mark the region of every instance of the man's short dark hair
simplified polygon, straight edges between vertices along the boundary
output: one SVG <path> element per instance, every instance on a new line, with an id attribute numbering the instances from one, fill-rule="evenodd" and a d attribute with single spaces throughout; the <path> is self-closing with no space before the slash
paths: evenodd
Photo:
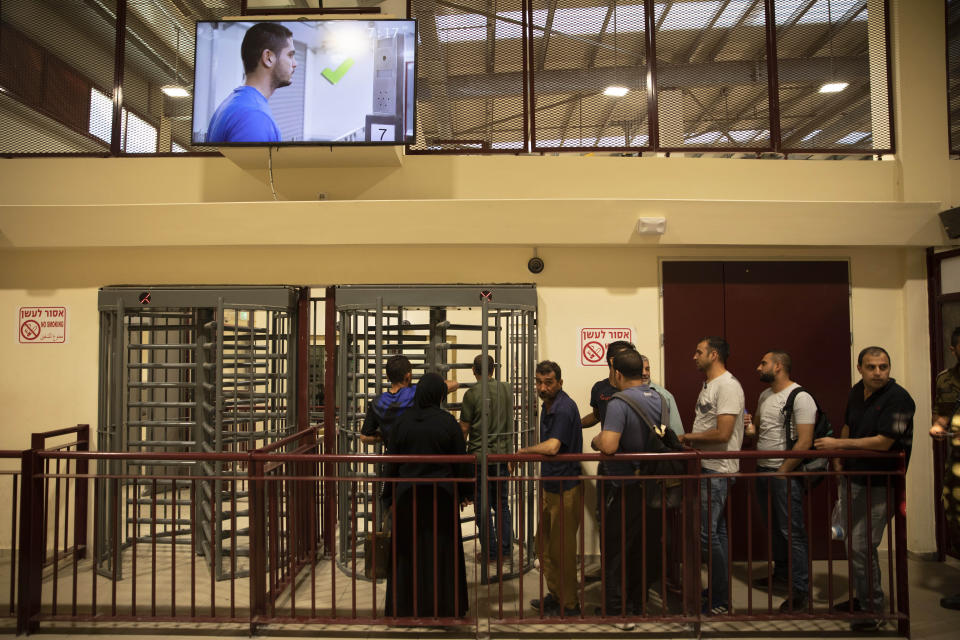
<path id="1" fill-rule="evenodd" d="M 892 365 L 891 359 L 888 353 L 883 347 L 877 346 L 868 346 L 860 351 L 857 362 L 858 367 L 862 366 L 863 358 L 868 355 L 871 356 L 876 356 L 883 355 L 887 357 L 888 365 Z"/>
<path id="2" fill-rule="evenodd" d="M 482 372 L 482 366 L 484 355 L 480 354 L 474 358 L 472 370 L 476 375 L 480 375 Z M 487 363 L 488 376 L 494 374 L 495 362 L 492 356 L 486 355 Z"/>
<path id="3" fill-rule="evenodd" d="M 632 380 L 638 379 L 643 377 L 643 356 L 633 349 L 623 349 L 613 358 L 613 368 L 627 379 Z"/>
<path id="4" fill-rule="evenodd" d="M 245 73 L 251 73 L 256 70 L 263 51 L 268 50 L 272 51 L 278 55 L 287 45 L 287 40 L 294 35 L 288 28 L 277 22 L 261 22 L 255 24 L 246 31 L 241 46 L 241 57 L 243 62 Z"/>
<path id="5" fill-rule="evenodd" d="M 774 361 L 780 364 L 787 373 L 790 374 L 792 369 L 792 358 L 787 352 L 780 350 L 772 350 L 769 352 Z"/>
<path id="6" fill-rule="evenodd" d="M 542 375 L 547 375 L 551 372 L 555 374 L 555 378 L 559 381 L 562 380 L 560 366 L 554 361 L 545 360 L 537 364 L 535 370 L 536 373 Z"/>
<path id="7" fill-rule="evenodd" d="M 412 373 L 412 366 L 408 358 L 403 355 L 394 355 L 387 360 L 386 367 L 386 372 L 388 380 L 393 384 L 398 384 L 402 382 L 408 373 Z"/>
<path id="8" fill-rule="evenodd" d="M 955 348 L 960 340 L 960 326 L 956 326 L 953 330 L 951 334 L 951 346 Z"/>
<path id="9" fill-rule="evenodd" d="M 610 364 L 614 357 L 620 352 L 624 350 L 635 350 L 636 348 L 634 344 L 628 341 L 621 340 L 612 342 L 607 345 L 606 356 L 608 364 Z"/>
<path id="10" fill-rule="evenodd" d="M 703 337 L 699 342 L 706 342 L 707 344 L 708 351 L 714 351 L 718 354 L 718 358 L 721 363 L 726 363 L 729 356 L 729 345 L 723 337 L 713 336 Z"/>

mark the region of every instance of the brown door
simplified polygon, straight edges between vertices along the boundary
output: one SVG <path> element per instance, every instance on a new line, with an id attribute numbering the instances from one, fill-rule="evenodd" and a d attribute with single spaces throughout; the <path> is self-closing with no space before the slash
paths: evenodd
<path id="1" fill-rule="evenodd" d="M 757 261 L 719 262 L 664 261 L 663 282 L 665 385 L 675 396 L 687 430 L 692 425 L 695 402 L 704 380 L 691 361 L 698 339 L 708 335 L 724 336 L 731 345 L 727 367 L 744 387 L 747 411 L 753 412 L 763 386 L 754 371 L 761 357 L 772 349 L 782 349 L 793 356 L 792 378 L 812 393 L 838 430 L 842 425 L 846 399 L 850 386 L 849 265 L 844 261 L 802 262 Z M 826 533 L 830 503 L 823 484 L 810 493 L 811 550 L 814 558 L 826 558 Z M 759 521 L 754 502 L 751 509 L 753 558 L 765 558 L 766 530 Z M 733 514 L 747 514 L 749 482 L 738 482 L 734 489 L 732 501 Z M 731 527 L 734 560 L 746 560 L 746 530 L 737 535 L 735 522 Z M 740 466 L 743 472 L 755 471 L 755 462 L 746 462 Z"/>

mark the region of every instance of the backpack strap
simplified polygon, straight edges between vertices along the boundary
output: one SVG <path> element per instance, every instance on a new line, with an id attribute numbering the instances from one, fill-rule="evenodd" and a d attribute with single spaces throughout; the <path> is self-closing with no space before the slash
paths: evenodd
<path id="1" fill-rule="evenodd" d="M 796 398 L 800 392 L 804 391 L 804 387 L 798 387 L 791 391 L 786 401 L 782 412 L 784 416 L 784 420 L 783 424 L 785 435 L 785 439 L 790 445 L 790 450 L 795 445 L 797 438 L 793 437 L 793 419 L 794 405 Z"/>
<path id="2" fill-rule="evenodd" d="M 651 385 L 651 390 L 656 392 L 660 396 L 661 404 L 661 426 L 668 427 L 670 424 L 670 407 L 664 395 L 658 391 Z"/>
<path id="3" fill-rule="evenodd" d="M 801 392 L 806 392 L 813 399 L 816 409 L 814 424 L 815 429 L 822 411 L 817 399 L 803 387 L 799 387 L 791 391 L 783 409 L 785 434 L 791 450 L 795 446 L 798 438 L 796 436 L 796 426 L 793 422 L 793 411 L 796 398 Z"/>
<path id="4" fill-rule="evenodd" d="M 646 425 L 651 432 L 656 434 L 662 438 L 665 428 L 664 424 L 655 425 L 641 405 L 627 395 L 622 390 L 612 395 L 611 399 L 619 399 L 626 403 L 641 419 Z M 661 423 L 665 410 L 668 415 L 669 411 L 666 401 L 661 394 L 657 393 L 661 403 Z"/>

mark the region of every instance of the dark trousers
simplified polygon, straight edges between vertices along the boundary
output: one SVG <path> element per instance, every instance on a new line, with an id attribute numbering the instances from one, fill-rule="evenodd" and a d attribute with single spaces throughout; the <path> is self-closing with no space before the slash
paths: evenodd
<path id="1" fill-rule="evenodd" d="M 609 616 L 620 615 L 640 615 L 643 611 L 644 596 L 649 586 L 660 578 L 662 566 L 662 538 L 661 511 L 657 509 L 646 509 L 643 501 L 642 486 L 638 481 L 622 486 L 616 486 L 610 481 L 600 481 L 600 487 L 603 510 L 601 524 L 605 614 Z"/>
<path id="2" fill-rule="evenodd" d="M 475 492 L 476 500 L 477 526 L 480 532 L 481 549 L 492 559 L 496 560 L 498 556 L 498 546 L 502 551 L 504 561 L 510 560 L 512 549 L 512 520 L 508 497 L 508 479 L 510 475 L 506 463 L 488 464 L 487 471 L 488 478 L 487 487 L 487 527 L 483 528 L 483 515 L 480 511 L 481 493 L 481 478 L 478 467 L 477 487 Z M 489 544 L 487 539 L 488 532 L 493 544 Z M 489 478 L 500 478 L 500 481 Z"/>

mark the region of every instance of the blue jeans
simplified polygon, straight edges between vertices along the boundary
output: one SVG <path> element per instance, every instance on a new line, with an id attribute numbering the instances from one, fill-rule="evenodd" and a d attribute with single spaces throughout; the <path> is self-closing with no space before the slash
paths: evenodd
<path id="1" fill-rule="evenodd" d="M 786 580 L 792 577 L 792 589 L 795 594 L 807 594 L 809 590 L 808 557 L 808 541 L 805 527 L 803 501 L 805 493 L 804 483 L 801 478 L 788 478 L 787 477 L 757 478 L 757 493 L 761 516 L 769 523 L 773 558 L 775 563 L 774 576 Z M 772 513 L 767 514 L 768 494 Z M 787 491 L 788 481 L 790 486 L 789 505 Z"/>
<path id="2" fill-rule="evenodd" d="M 726 519 L 726 504 L 730 486 L 734 483 L 734 478 L 702 478 L 700 482 L 701 522 L 701 543 L 705 562 L 709 560 L 711 598 L 710 606 L 729 605 L 728 577 L 729 573 L 727 524 Z M 707 469 L 701 469 L 704 474 L 718 473 Z"/>
<path id="3" fill-rule="evenodd" d="M 869 489 L 865 484 L 851 483 L 851 500 L 850 507 L 852 511 L 853 529 L 850 535 L 852 549 L 851 560 L 853 565 L 855 594 L 864 610 L 875 612 L 880 615 L 883 611 L 884 596 L 877 550 L 892 514 L 887 503 L 887 477 L 875 476 Z M 867 524 L 868 519 L 870 523 L 870 539 L 868 539 Z"/>
<path id="4" fill-rule="evenodd" d="M 492 536 L 494 545 L 488 544 L 484 529 L 481 525 L 480 503 L 481 499 L 481 483 L 480 470 L 478 466 L 477 488 L 475 499 L 477 518 L 477 525 L 480 530 L 481 549 L 493 559 L 497 559 L 497 541 L 502 550 L 504 562 L 510 559 L 512 550 L 512 521 L 508 498 L 509 471 L 506 463 L 488 464 L 487 500 L 489 507 L 487 515 L 487 531 Z M 503 478 L 499 481 L 489 478 Z M 498 527 L 494 526 L 495 520 Z"/>

